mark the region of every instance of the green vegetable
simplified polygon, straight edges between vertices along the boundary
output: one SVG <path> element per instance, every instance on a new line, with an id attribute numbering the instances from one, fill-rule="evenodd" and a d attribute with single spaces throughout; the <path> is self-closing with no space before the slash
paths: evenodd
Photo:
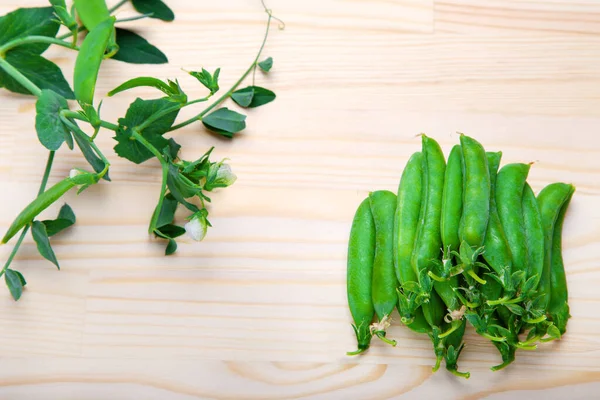
<path id="1" fill-rule="evenodd" d="M 568 206 L 574 193 L 575 189 L 571 184 L 569 192 L 563 203 L 554 224 L 552 240 L 550 281 L 551 293 L 550 302 L 548 308 L 548 312 L 550 319 L 554 324 L 562 336 L 566 331 L 567 320 L 571 317 L 568 302 L 568 292 L 566 276 L 562 255 L 562 232 L 564 221 Z"/>
<path id="2" fill-rule="evenodd" d="M 396 290 L 398 285 L 394 269 L 393 256 L 393 242 L 394 218 L 397 200 L 396 195 L 389 191 L 380 190 L 370 193 L 369 199 L 375 227 L 375 252 L 373 264 L 372 293 L 374 309 L 379 320 L 372 332 L 386 343 L 396 346 L 396 342 L 385 338 L 387 325 L 389 324 L 390 315 L 396 306 L 398 299 Z"/>
<path id="3" fill-rule="evenodd" d="M 496 192 L 496 200 L 500 219 L 510 247 L 513 260 L 513 271 L 526 271 L 527 259 L 527 250 L 524 226 L 525 226 L 522 208 L 523 191 L 530 167 L 530 164 L 515 164 L 506 165 L 500 169 L 497 179 Z"/>
<path id="4" fill-rule="evenodd" d="M 107 19 L 111 19 L 110 13 L 106 4 L 105 0 L 74 0 L 74 5 L 78 15 L 85 27 L 90 33 L 95 30 L 100 25 L 104 23 Z M 108 47 L 109 56 L 111 56 L 118 51 L 118 47 L 116 43 L 116 31 L 112 25 L 108 34 L 107 44 L 104 47 L 103 51 Z"/>
<path id="5" fill-rule="evenodd" d="M 503 277 L 506 273 L 510 277 L 512 266 L 512 258 L 506 237 L 498 215 L 496 200 L 496 189 L 497 173 L 499 168 L 502 152 L 492 153 L 488 152 L 487 154 L 490 177 L 490 213 L 488 226 L 484 242 L 484 246 L 485 250 L 482 256 L 497 275 L 490 275 Z M 487 300 L 496 300 L 502 295 L 503 287 L 503 283 L 491 278 L 482 289 L 483 293 Z"/>
<path id="6" fill-rule="evenodd" d="M 422 193 L 422 153 L 418 152 L 412 155 L 407 163 L 402 175 L 398 188 L 396 213 L 394 218 L 393 257 L 396 276 L 402 288 L 399 294 L 399 303 L 398 308 L 403 324 L 410 324 L 413 320 L 419 302 L 429 297 L 429 293 L 418 288 L 417 293 L 408 289 L 412 286 L 417 288 L 419 279 L 412 265 L 412 255 L 419 221 Z"/>
<path id="7" fill-rule="evenodd" d="M 372 296 L 372 285 L 373 265 L 375 254 L 375 228 L 369 198 L 361 202 L 355 214 L 352 225 L 348 247 L 347 268 L 347 294 L 349 307 L 354 321 L 353 327 L 356 335 L 358 346 L 357 351 L 347 353 L 353 355 L 360 354 L 369 348 L 372 335 L 370 326 L 375 314 Z"/>
<path id="8" fill-rule="evenodd" d="M 537 290 L 537 295 L 540 296 L 539 306 L 547 311 L 552 304 L 555 313 L 563 304 L 566 306 L 567 293 L 566 286 L 566 279 L 564 276 L 564 267 L 561 268 L 562 264 L 562 256 L 559 250 L 561 242 L 557 237 L 555 241 L 555 230 L 559 236 L 562 228 L 562 219 L 574 191 L 574 186 L 563 183 L 555 183 L 547 186 L 541 190 L 537 197 L 544 234 L 544 263 L 542 275 Z M 556 301 L 551 303 L 551 299 L 554 294 L 556 297 Z M 552 283 L 553 275 L 555 283 L 554 288 Z M 557 226 L 560 231 L 556 231 Z M 555 242 L 556 244 L 556 254 L 555 251 Z"/>
<path id="9" fill-rule="evenodd" d="M 54 185 L 49 189 L 40 195 L 23 209 L 8 229 L 3 238 L 1 243 L 6 243 L 26 225 L 30 224 L 35 217 L 61 197 L 72 188 L 76 186 L 74 179 L 66 178 Z"/>
<path id="10" fill-rule="evenodd" d="M 472 138 L 461 134 L 460 141 L 463 153 L 464 167 L 463 212 L 460 224 L 459 231 L 461 242 L 465 241 L 468 246 L 478 248 L 482 246 L 484 241 L 489 218 L 490 196 L 490 179 L 486 153 L 482 145 Z"/>
<path id="11" fill-rule="evenodd" d="M 86 37 L 82 45 L 76 61 L 74 72 L 74 84 L 75 94 L 78 101 L 83 107 L 93 105 L 94 101 L 94 95 L 98 74 L 110 37 L 111 33 L 114 29 L 115 17 L 105 19 L 103 22 L 94 25 L 90 32 Z"/>
<path id="12" fill-rule="evenodd" d="M 432 260 L 438 259 L 442 245 L 441 240 L 440 229 L 443 183 L 445 168 L 445 162 L 442 151 L 438 143 L 426 136 L 422 135 L 423 172 L 422 170 L 423 194 L 419 216 L 419 220 L 412 261 L 415 272 L 420 280 L 425 275 L 430 268 Z"/>
<path id="13" fill-rule="evenodd" d="M 452 149 L 448 157 L 448 161 L 444 181 L 442 201 L 441 228 L 441 234 L 443 247 L 444 251 L 459 251 L 460 239 L 458 234 L 462 211 L 463 177 L 463 169 L 462 150 L 460 145 L 455 145 Z"/>
<path id="14" fill-rule="evenodd" d="M 525 235 L 527 252 L 526 273 L 526 277 L 534 279 L 531 284 L 532 289 L 537 287 L 542 276 L 544 264 L 544 234 L 540 212 L 534 192 L 528 183 L 525 183 L 523 193 L 522 203 L 523 211 L 523 218 Z"/>
<path id="15" fill-rule="evenodd" d="M 560 339 L 566 330 L 567 321 L 570 317 L 566 276 L 562 256 L 562 227 L 567 208 L 574 191 L 574 186 L 561 183 L 549 185 L 536 197 L 527 180 L 530 164 L 510 164 L 500 169 L 502 152 L 488 152 L 474 139 L 461 134 L 460 145 L 453 146 L 447 165 L 439 143 L 422 134 L 421 150 L 410 157 L 402 174 L 396 196 L 386 190 L 373 191 L 370 196 L 375 238 L 375 250 L 371 291 L 374 309 L 379 321 L 371 325 L 370 334 L 384 334 L 390 323 L 389 317 L 394 299 L 403 324 L 415 332 L 429 334 L 436 360 L 433 371 L 439 370 L 442 359 L 446 359 L 446 369 L 457 376 L 468 378 L 471 374 L 458 371 L 458 360 L 464 346 L 463 340 L 467 321 L 474 327 L 476 333 L 492 342 L 502 356 L 502 362 L 490 368 L 495 371 L 505 368 L 515 360 L 517 350 L 536 350 L 537 343 Z M 353 225 L 353 237 L 374 232 Z M 393 263 L 390 268 L 390 245 Z M 371 320 L 373 311 L 364 318 Z M 349 252 L 348 263 L 353 261 Z"/>
<path id="16" fill-rule="evenodd" d="M 459 327 L 448 336 L 445 341 L 446 352 L 445 356 L 446 364 L 446 369 L 456 376 L 468 379 L 470 376 L 469 372 L 464 373 L 457 370 L 457 363 L 458 359 L 464 347 L 463 339 L 466 327 L 466 320 L 462 320 Z"/>

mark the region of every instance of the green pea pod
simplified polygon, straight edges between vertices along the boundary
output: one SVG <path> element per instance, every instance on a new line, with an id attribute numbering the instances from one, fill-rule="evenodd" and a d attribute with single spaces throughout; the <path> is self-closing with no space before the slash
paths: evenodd
<path id="1" fill-rule="evenodd" d="M 487 154 L 490 177 L 490 214 L 488 227 L 484 241 L 485 251 L 482 256 L 497 275 L 504 276 L 504 269 L 508 269 L 509 275 L 512 264 L 512 258 L 509 246 L 500 221 L 498 214 L 495 197 L 497 174 L 502 154 L 501 152 L 492 153 L 488 152 Z M 489 279 L 486 284 L 482 286 L 482 291 L 485 297 L 490 300 L 498 299 L 502 293 L 502 285 L 493 279 Z"/>
<path id="2" fill-rule="evenodd" d="M 416 273 L 412 266 L 411 261 L 419 220 L 419 215 L 421 206 L 422 190 L 422 153 L 416 152 L 409 159 L 402 174 L 398 190 L 394 230 L 394 263 L 397 278 L 401 285 L 411 281 L 418 282 L 418 278 Z"/>
<path id="3" fill-rule="evenodd" d="M 352 355 L 360 354 L 369 348 L 372 335 L 370 327 L 374 317 L 374 309 L 372 297 L 372 277 L 375 252 L 375 227 L 368 198 L 361 202 L 354 216 L 349 239 L 347 264 L 347 294 L 349 307 L 354 321 L 353 327 L 356 335 L 358 346 L 357 350 L 347 354 Z"/>
<path id="4" fill-rule="evenodd" d="M 432 291 L 429 302 L 422 305 L 422 309 L 424 316 L 430 327 L 441 327 L 443 323 L 444 317 L 446 310 L 444 303 L 436 291 Z"/>
<path id="5" fill-rule="evenodd" d="M 435 356 L 436 354 L 436 362 L 433 368 L 434 372 L 438 370 L 442 359 L 443 359 L 445 350 L 442 338 L 440 338 L 441 328 L 443 321 L 445 310 L 444 303 L 436 291 L 432 291 L 429 302 L 422 305 L 422 310 L 425 318 L 430 327 L 430 329 L 428 333 L 433 345 Z"/>
<path id="6" fill-rule="evenodd" d="M 496 188 L 496 201 L 500 220 L 510 247 L 513 260 L 513 271 L 526 271 L 527 257 L 527 251 L 525 231 L 525 224 L 522 209 L 522 203 L 524 186 L 530 169 L 530 164 L 515 163 L 505 165 L 498 173 Z"/>
<path id="7" fill-rule="evenodd" d="M 423 274 L 434 272 L 435 261 L 439 259 L 442 246 L 441 221 L 442 215 L 442 203 L 446 165 L 443 153 L 438 143 L 432 138 L 422 135 L 423 173 L 423 196 L 420 214 L 420 220 L 417 239 L 415 243 L 415 252 L 413 256 L 413 263 L 420 279 Z M 444 281 L 434 281 L 434 288 L 448 309 L 454 311 L 461 307 L 453 288 L 458 287 L 458 277 L 454 276 Z"/>
<path id="8" fill-rule="evenodd" d="M 397 343 L 385 338 L 385 331 L 389 323 L 390 315 L 396 306 L 398 299 L 397 291 L 398 283 L 394 269 L 393 256 L 393 242 L 394 220 L 397 199 L 395 194 L 386 190 L 381 190 L 370 193 L 369 197 L 376 233 L 376 240 L 373 270 L 372 289 L 373 305 L 379 321 L 374 328 L 373 333 L 386 343 L 394 345 Z"/>
<path id="9" fill-rule="evenodd" d="M 505 341 L 492 341 L 492 343 L 498 350 L 502 358 L 502 363 L 491 367 L 491 371 L 497 371 L 505 368 L 515 360 L 516 350 L 514 343 L 518 342 L 518 338 L 511 329 L 509 340 Z M 495 315 L 489 320 L 492 326 L 489 330 L 490 334 L 497 336 L 501 335 L 495 327 L 499 323 L 498 319 Z M 500 316 L 500 318 L 505 324 L 510 325 L 510 316 L 504 317 Z M 500 308 L 497 310 L 506 309 L 504 308 Z"/>
<path id="10" fill-rule="evenodd" d="M 568 191 L 561 206 L 555 221 L 553 229 L 551 249 L 550 278 L 550 286 L 551 292 L 548 313 L 551 320 L 558 329 L 561 335 L 565 333 L 567 322 L 570 317 L 570 312 L 568 304 L 568 290 L 562 255 L 562 230 L 565 216 L 567 209 L 576 188 L 571 185 L 567 185 Z"/>
<path id="11" fill-rule="evenodd" d="M 90 32 L 106 20 L 111 17 L 108 7 L 105 0 L 74 0 L 74 5 L 78 15 L 86 29 Z M 109 54 L 115 54 L 118 50 L 118 46 L 116 43 L 116 31 L 113 26 L 110 33 L 109 41 L 105 47 L 109 47 Z"/>
<path id="12" fill-rule="evenodd" d="M 523 217 L 527 251 L 526 275 L 527 279 L 531 278 L 535 281 L 532 284 L 533 289 L 537 287 L 542 276 L 544 263 L 544 234 L 540 212 L 534 192 L 528 183 L 525 183 L 522 201 Z"/>
<path id="13" fill-rule="evenodd" d="M 26 225 L 30 224 L 34 219 L 38 215 L 65 194 L 69 190 L 77 184 L 70 178 L 65 178 L 65 179 L 57 183 L 40 195 L 29 204 L 23 210 L 16 218 L 7 231 L 2 240 L 3 244 L 7 242 Z"/>
<path id="14" fill-rule="evenodd" d="M 88 108 L 93 105 L 95 89 L 99 70 L 110 38 L 110 34 L 114 27 L 115 17 L 110 17 L 99 24 L 88 34 L 82 44 L 76 60 L 74 71 L 74 88 L 76 97 L 82 108 Z"/>
<path id="15" fill-rule="evenodd" d="M 410 158 L 405 167 L 398 187 L 397 204 L 394 225 L 393 251 L 394 259 L 394 267 L 398 281 L 402 288 L 398 293 L 399 300 L 398 309 L 402 322 L 410 327 L 411 323 L 419 324 L 414 319 L 419 317 L 418 312 L 418 305 L 429 297 L 429 290 L 424 290 L 418 284 L 419 280 L 413 268 L 411 261 L 419 221 L 422 193 L 422 156 L 421 152 L 416 152 Z M 412 291 L 408 289 L 412 284 Z"/>
<path id="16" fill-rule="evenodd" d="M 412 261 L 413 268 L 419 279 L 430 270 L 433 260 L 439 259 L 442 244 L 441 239 L 440 226 L 442 199 L 445 170 L 445 161 L 443 153 L 438 143 L 425 135 L 422 135 L 423 173 L 422 174 L 422 199 L 416 238 Z"/>
<path id="17" fill-rule="evenodd" d="M 537 293 L 541 298 L 539 306 L 544 309 L 549 310 L 549 306 L 551 302 L 552 292 L 553 257 L 555 226 L 564 207 L 565 210 L 574 191 L 574 186 L 563 183 L 553 183 L 541 190 L 537 197 L 537 202 L 539 207 L 544 235 L 544 263 L 542 276 L 539 283 Z M 554 279 L 556 283 L 557 291 L 562 290 L 564 294 L 556 293 L 556 301 L 552 303 L 557 310 L 559 303 L 559 299 L 566 299 L 566 278 L 564 278 L 564 267 L 556 275 Z M 562 263 L 559 259 L 560 251 L 556 258 L 556 269 L 559 270 Z M 562 229 L 562 221 L 559 225 Z M 558 239 L 556 245 L 560 245 Z M 563 286 L 559 289 L 559 284 Z"/>
<path id="18" fill-rule="evenodd" d="M 470 372 L 459 372 L 457 364 L 460 354 L 464 347 L 463 339 L 466 327 L 466 320 L 464 319 L 460 322 L 460 326 L 447 337 L 444 344 L 446 349 L 445 353 L 446 369 L 456 376 L 468 379 L 470 376 Z"/>
<path id="19" fill-rule="evenodd" d="M 463 200 L 463 211 L 459 230 L 459 234 L 461 241 L 465 241 L 469 246 L 477 248 L 481 247 L 484 241 L 489 219 L 490 195 L 490 177 L 486 153 L 482 145 L 471 137 L 461 134 L 460 141 L 463 153 L 464 167 Z"/>
<path id="20" fill-rule="evenodd" d="M 463 172 L 463 167 L 462 150 L 460 145 L 455 145 L 450 152 L 446 169 L 443 190 L 442 210 L 441 219 L 441 234 L 444 251 L 458 251 L 460 245 L 459 228 L 462 212 Z"/>
<path id="21" fill-rule="evenodd" d="M 408 328 L 417 333 L 427 333 L 431 331 L 431 328 L 424 315 L 422 308 L 418 308 L 414 313 L 413 322 L 405 326 L 409 327 Z"/>

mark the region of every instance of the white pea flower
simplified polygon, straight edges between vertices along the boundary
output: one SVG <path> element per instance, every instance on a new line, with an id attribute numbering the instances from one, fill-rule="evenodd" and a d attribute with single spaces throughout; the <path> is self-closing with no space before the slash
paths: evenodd
<path id="1" fill-rule="evenodd" d="M 215 163 L 210 165 L 207 178 L 206 177 L 205 190 L 211 191 L 216 188 L 224 188 L 230 186 L 237 180 L 237 176 L 233 173 L 230 165 L 223 162 Z"/>
<path id="2" fill-rule="evenodd" d="M 81 175 L 87 173 L 78 169 L 71 169 L 69 174 L 69 178 L 73 179 L 74 178 L 79 175 Z"/>
<path id="3" fill-rule="evenodd" d="M 196 241 L 202 241 L 206 235 L 207 231 L 207 222 L 204 216 L 199 214 L 195 214 L 189 222 L 184 225 L 187 235 Z"/>
<path id="4" fill-rule="evenodd" d="M 220 165 L 216 175 L 215 183 L 216 183 L 225 187 L 231 185 L 237 180 L 237 176 L 233 173 L 230 165 L 224 163 Z"/>

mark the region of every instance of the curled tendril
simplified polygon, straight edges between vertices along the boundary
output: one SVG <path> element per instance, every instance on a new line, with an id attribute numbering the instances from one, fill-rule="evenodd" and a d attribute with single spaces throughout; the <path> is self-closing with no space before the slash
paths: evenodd
<path id="1" fill-rule="evenodd" d="M 279 23 L 278 28 L 278 29 L 283 30 L 285 29 L 286 25 L 284 21 L 277 17 L 273 15 L 273 13 L 272 9 L 268 8 L 265 3 L 264 0 L 261 0 L 261 2 L 265 12 L 269 15 L 269 17 L 275 20 Z"/>

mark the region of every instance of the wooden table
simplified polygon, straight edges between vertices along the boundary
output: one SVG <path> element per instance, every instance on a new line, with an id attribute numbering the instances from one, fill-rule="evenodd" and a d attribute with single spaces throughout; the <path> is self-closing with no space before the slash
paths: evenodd
<path id="1" fill-rule="evenodd" d="M 257 83 L 275 90 L 277 101 L 248 113 L 248 128 L 233 141 L 216 139 L 196 124 L 174 134 L 191 160 L 215 144 L 217 157 L 228 157 L 239 178 L 233 187 L 216 192 L 210 210 L 214 226 L 203 243 L 184 239 L 175 257 L 163 257 L 164 244 L 148 236 L 145 230 L 159 192 L 160 169 L 154 161 L 137 166 L 114 155 L 110 131 L 102 131 L 98 145 L 110 155 L 112 184 L 103 182 L 78 197 L 69 193 L 67 200 L 79 217 L 76 227 L 52 240 L 62 268 L 60 272 L 39 256 L 29 238 L 12 265 L 27 277 L 27 290 L 16 304 L 4 288 L 0 300 L 0 399 L 372 399 L 407 398 L 411 399 L 594 398 L 600 389 L 600 267 L 600 165 L 600 3 L 595 0 L 515 0 L 297 1 L 271 0 L 268 5 L 288 24 L 283 32 L 274 29 L 264 52 L 276 60 L 271 74 L 257 76 Z M 561 342 L 545 345 L 535 352 L 519 352 L 516 364 L 497 374 L 488 369 L 500 360 L 493 346 L 469 332 L 460 367 L 473 373 L 469 381 L 459 380 L 442 370 L 431 374 L 433 358 L 429 340 L 395 324 L 388 334 L 400 341 L 396 349 L 375 342 L 368 354 L 355 359 L 344 356 L 355 344 L 345 295 L 345 270 L 347 237 L 354 210 L 370 189 L 396 189 L 406 159 L 419 148 L 421 131 L 440 141 L 446 153 L 458 140 L 457 131 L 474 136 L 490 150 L 503 150 L 503 162 L 534 162 L 529 181 L 536 192 L 551 181 L 570 181 L 578 187 L 565 223 L 564 248 L 572 314 L 568 333 Z M 262 39 L 266 17 L 258 0 L 195 1 L 169 0 L 178 18 L 171 25 L 153 20 L 130 22 L 170 57 L 169 66 L 129 66 L 111 60 L 103 65 L 96 94 L 100 97 L 130 77 L 152 74 L 162 78 L 179 78 L 188 91 L 198 96 L 203 92 L 181 69 L 222 68 L 222 88 L 231 85 L 249 65 Z M 0 103 L 0 191 L 5 194 L 0 213 L 0 226 L 4 230 L 37 190 L 46 154 L 34 135 L 34 99 L 2 92 Z M 115 122 L 134 98 L 157 96 L 154 91 L 142 89 L 105 100 L 102 117 Z M 86 167 L 80 154 L 61 149 L 50 182 L 63 178 L 73 166 Z M 53 47 L 47 54 L 66 71 L 71 71 L 75 54 Z M 42 6 L 43 0 L 4 0 L 0 6 L 1 15 L 19 6 Z M 0 254 L 5 261 L 11 247 L 3 245 Z M 132 16 L 131 8 L 124 8 L 119 17 Z"/>

